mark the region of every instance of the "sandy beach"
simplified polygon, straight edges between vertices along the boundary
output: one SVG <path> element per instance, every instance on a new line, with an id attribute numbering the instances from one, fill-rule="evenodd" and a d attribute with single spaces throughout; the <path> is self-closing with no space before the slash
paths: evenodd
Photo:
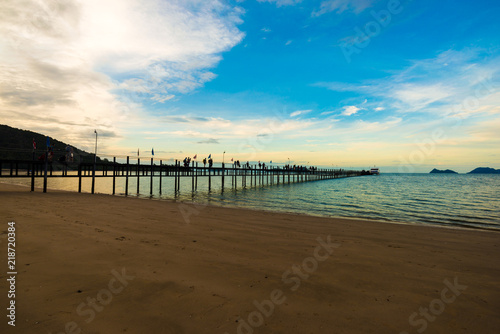
<path id="1" fill-rule="evenodd" d="M 50 191 L 45 194 L 22 187 L 0 184 L 0 245 L 2 322 L 0 332 L 11 333 L 316 333 L 500 333 L 500 233 L 486 231 L 453 229 L 346 219 L 336 219 L 205 206 L 154 200 Z M 16 255 L 15 298 L 7 298 L 10 285 L 7 264 L 8 224 L 15 221 Z M 15 327 L 8 324 L 9 302 L 15 299 Z"/>

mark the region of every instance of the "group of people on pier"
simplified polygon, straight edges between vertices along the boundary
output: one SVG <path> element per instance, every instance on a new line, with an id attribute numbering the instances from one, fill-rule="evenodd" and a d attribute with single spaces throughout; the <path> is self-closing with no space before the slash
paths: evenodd
<path id="1" fill-rule="evenodd" d="M 189 167 L 189 166 L 191 162 L 191 158 L 189 157 L 185 157 L 183 161 L 184 168 L 185 167 Z"/>
<path id="2" fill-rule="evenodd" d="M 208 160 L 209 167 L 210 169 L 213 165 L 213 160 L 210 156 Z M 206 167 L 207 162 L 207 158 L 205 158 L 204 157 L 203 162 L 204 167 Z"/>
<path id="3" fill-rule="evenodd" d="M 262 164 L 259 160 L 255 167 L 256 168 L 264 170 L 273 169 L 280 169 L 292 171 L 297 172 L 315 172 L 318 168 L 314 166 L 308 166 L 310 167 L 296 165 L 290 166 L 292 165 L 286 165 L 281 168 L 279 166 L 273 167 L 268 166 L 263 161 Z M 248 169 L 252 169 L 252 166 L 249 161 L 248 161 L 242 165 L 239 160 L 233 161 L 231 158 L 233 168 L 242 168 Z M 213 158 L 204 158 L 202 161 L 205 169 L 208 161 L 208 167 L 211 168 L 213 167 Z M 184 159 L 184 167 L 189 167 L 191 160 L 192 159 L 188 157 Z"/>
<path id="4" fill-rule="evenodd" d="M 294 166 L 286 165 L 284 167 L 285 170 L 296 171 L 304 172 L 305 171 L 311 171 L 309 172 L 317 171 L 317 167 L 311 166 L 310 167 L 293 165 Z"/>
<path id="5" fill-rule="evenodd" d="M 58 162 L 63 163 L 73 162 L 74 160 L 74 152 L 72 147 L 68 145 L 67 145 L 65 149 L 65 150 L 64 154 L 60 156 L 57 160 Z M 52 163 L 54 160 L 54 148 L 53 146 L 49 146 L 46 152 L 39 156 L 38 160 L 40 161 L 44 161 L 47 159 L 48 163 Z M 33 152 L 34 156 L 35 152 Z"/>

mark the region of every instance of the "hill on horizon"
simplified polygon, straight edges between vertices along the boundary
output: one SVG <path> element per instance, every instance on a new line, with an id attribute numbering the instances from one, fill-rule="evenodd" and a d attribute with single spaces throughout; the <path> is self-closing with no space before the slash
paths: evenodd
<path id="1" fill-rule="evenodd" d="M 439 170 L 435 168 L 429 173 L 447 174 L 458 174 L 457 172 L 449 169 L 443 170 Z"/>
<path id="2" fill-rule="evenodd" d="M 468 174 L 500 174 L 500 169 L 496 169 L 488 167 L 478 167 L 473 170 L 467 173 Z"/>
<path id="3" fill-rule="evenodd" d="M 33 140 L 35 141 L 37 148 L 35 151 L 35 159 L 38 159 L 46 150 L 46 144 L 47 136 L 43 134 L 38 133 L 28 130 L 24 130 L 7 126 L 9 125 L 0 124 L 0 159 L 11 160 L 33 160 Z M 49 136 L 50 144 L 53 148 L 54 154 L 56 159 L 65 154 L 67 145 L 73 148 L 74 158 L 74 162 L 94 162 L 94 154 L 82 150 L 70 144 L 58 140 Z M 97 157 L 98 163 L 102 160 L 98 157 Z"/>

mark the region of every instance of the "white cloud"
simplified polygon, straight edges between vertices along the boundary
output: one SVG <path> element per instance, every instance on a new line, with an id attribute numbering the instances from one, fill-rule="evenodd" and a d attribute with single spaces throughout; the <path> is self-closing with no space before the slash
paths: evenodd
<path id="1" fill-rule="evenodd" d="M 344 112 L 343 110 L 342 115 L 350 116 L 357 113 L 361 109 L 355 106 L 344 106 Z"/>
<path id="2" fill-rule="evenodd" d="M 241 41 L 244 35 L 237 27 L 241 20 L 242 9 L 230 7 L 217 0 L 175 0 L 167 1 L 111 0 L 59 1 L 37 0 L 3 0 L 0 4 L 0 92 L 0 117 L 4 123 L 43 132 L 51 131 L 50 135 L 79 144 L 84 142 L 90 129 L 102 128 L 119 135 L 121 125 L 134 123 L 142 110 L 141 104 L 145 99 L 161 103 L 198 88 L 216 76 L 210 71 L 221 59 L 221 53 L 228 50 Z"/>

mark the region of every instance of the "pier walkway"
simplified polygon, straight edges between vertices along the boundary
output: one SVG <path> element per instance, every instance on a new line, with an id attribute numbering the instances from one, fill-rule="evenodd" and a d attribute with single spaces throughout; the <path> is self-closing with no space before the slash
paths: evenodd
<path id="1" fill-rule="evenodd" d="M 129 179 L 136 178 L 137 193 L 139 193 L 140 180 L 149 177 L 150 195 L 152 195 L 155 183 L 162 194 L 162 180 L 167 178 L 174 179 L 173 185 L 175 193 L 179 191 L 181 182 L 190 182 L 192 191 L 198 190 L 198 178 L 206 178 L 209 192 L 212 188 L 212 182 L 213 178 L 219 178 L 222 191 L 227 182 L 227 178 L 231 178 L 231 187 L 235 188 L 240 187 L 286 184 L 367 175 L 361 171 L 338 169 L 324 169 L 308 167 L 289 168 L 273 166 L 267 166 L 263 168 L 256 165 L 237 167 L 233 164 L 228 165 L 223 163 L 218 167 L 200 166 L 198 162 L 193 161 L 188 167 L 183 166 L 180 161 L 175 160 L 175 164 L 164 164 L 162 160 L 151 159 L 145 163 L 138 158 L 133 161 L 128 156 L 125 162 L 118 163 L 115 157 L 112 161 L 92 163 L 84 162 L 74 163 L 22 160 L 0 160 L 0 178 L 31 178 L 31 191 L 35 191 L 35 179 L 43 177 L 43 192 L 47 191 L 48 178 L 78 178 L 78 192 L 82 192 L 82 178 L 92 178 L 91 194 L 95 192 L 95 178 L 112 178 L 112 194 L 116 194 L 116 178 L 125 178 L 125 195 L 130 194 Z"/>

